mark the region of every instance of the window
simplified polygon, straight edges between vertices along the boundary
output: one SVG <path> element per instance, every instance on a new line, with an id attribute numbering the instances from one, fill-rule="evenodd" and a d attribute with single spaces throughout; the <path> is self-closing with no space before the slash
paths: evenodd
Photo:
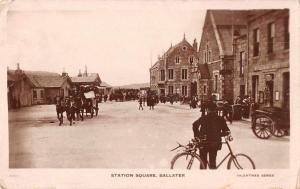
<path id="1" fill-rule="evenodd" d="M 37 97 L 37 91 L 35 90 L 33 90 L 33 98 L 36 99 Z"/>
<path id="2" fill-rule="evenodd" d="M 275 31 L 275 27 L 274 23 L 270 23 L 269 25 L 268 23 L 268 53 L 272 53 L 274 49 L 273 50 L 274 46 Z"/>
<path id="3" fill-rule="evenodd" d="M 186 80 L 187 78 L 187 69 L 182 69 L 182 78 L 181 76 L 182 80 Z"/>
<path id="4" fill-rule="evenodd" d="M 253 33 L 253 56 L 258 56 L 259 54 L 259 49 L 260 35 L 259 30 L 258 28 L 254 30 Z"/>
<path id="5" fill-rule="evenodd" d="M 203 61 L 205 64 L 206 56 L 206 51 L 204 51 L 203 54 Z"/>
<path id="6" fill-rule="evenodd" d="M 182 86 L 182 94 L 183 96 L 187 96 L 187 86 Z"/>
<path id="7" fill-rule="evenodd" d="M 185 51 L 187 50 L 187 47 L 185 46 L 184 45 L 182 49 Z"/>
<path id="8" fill-rule="evenodd" d="M 211 62 L 211 51 L 209 51 L 208 54 L 208 62 Z"/>
<path id="9" fill-rule="evenodd" d="M 289 49 L 289 17 L 286 17 L 284 20 L 284 49 Z"/>
<path id="10" fill-rule="evenodd" d="M 174 90 L 173 86 L 168 86 L 168 92 L 169 94 L 173 94 L 173 88 Z"/>
<path id="11" fill-rule="evenodd" d="M 240 69 L 240 77 L 243 77 L 244 73 L 245 58 L 245 52 L 243 51 L 241 52 L 240 53 L 240 58 L 239 59 L 240 67 L 239 71 Z"/>
<path id="12" fill-rule="evenodd" d="M 175 58 L 175 63 L 178 63 L 176 64 L 180 63 L 180 58 L 181 57 L 177 56 Z"/>
<path id="13" fill-rule="evenodd" d="M 168 72 L 168 79 L 172 80 L 173 78 L 173 71 L 174 73 L 173 69 L 169 69 Z"/>
<path id="14" fill-rule="evenodd" d="M 207 86 L 205 84 L 203 87 L 203 93 L 206 94 L 207 92 Z"/>
<path id="15" fill-rule="evenodd" d="M 44 91 L 42 89 L 40 92 L 40 97 L 43 98 L 44 98 Z"/>
<path id="16" fill-rule="evenodd" d="M 214 80 L 214 91 L 217 92 L 218 88 L 218 75 L 213 76 L 215 77 Z"/>
<path id="17" fill-rule="evenodd" d="M 192 64 L 194 61 L 194 57 L 192 55 L 189 59 L 190 64 Z"/>
<path id="18" fill-rule="evenodd" d="M 166 80 L 165 79 L 165 71 L 163 70 L 161 70 L 160 79 L 162 81 Z"/>

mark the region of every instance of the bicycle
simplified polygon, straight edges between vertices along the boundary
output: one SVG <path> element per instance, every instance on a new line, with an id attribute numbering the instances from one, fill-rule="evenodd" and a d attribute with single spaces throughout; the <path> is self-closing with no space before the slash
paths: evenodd
<path id="1" fill-rule="evenodd" d="M 177 142 L 179 146 L 175 148 L 170 151 L 173 151 L 179 148 L 183 148 L 183 152 L 181 152 L 174 156 L 172 160 L 171 161 L 171 169 L 190 169 L 194 168 L 198 169 L 202 167 L 204 168 L 205 167 L 203 162 L 200 157 L 197 153 L 198 148 L 204 145 L 203 141 L 199 140 L 192 139 L 187 145 L 183 145 Z M 222 144 L 226 144 L 229 150 L 229 152 L 216 167 L 218 169 L 229 156 L 229 159 L 227 165 L 227 169 L 255 169 L 255 165 L 252 159 L 248 156 L 242 153 L 234 154 L 230 146 L 229 141 L 233 140 L 231 136 L 226 136 L 228 137 L 224 137 L 225 141 L 222 141 Z M 184 168 L 180 167 L 183 163 Z M 207 164 L 209 168 L 210 167 L 208 162 Z"/>

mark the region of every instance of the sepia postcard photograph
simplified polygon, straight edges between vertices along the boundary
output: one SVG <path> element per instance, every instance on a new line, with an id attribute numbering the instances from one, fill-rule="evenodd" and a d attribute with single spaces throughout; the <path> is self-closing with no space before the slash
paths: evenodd
<path id="1" fill-rule="evenodd" d="M 159 1 L 43 0 L 0 0 L 1 107 L 1 146 L 3 153 L 1 160 L 0 188 L 198 188 L 289 188 L 300 188 L 299 179 L 299 139 L 300 135 L 297 116 L 300 107 L 298 98 L 300 86 L 299 67 L 299 1 L 261 1 L 261 6 L 255 6 L 247 1 Z"/>

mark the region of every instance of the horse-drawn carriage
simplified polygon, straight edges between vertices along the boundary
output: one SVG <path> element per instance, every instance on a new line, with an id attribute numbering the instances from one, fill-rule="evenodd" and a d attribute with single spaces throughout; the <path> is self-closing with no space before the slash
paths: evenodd
<path id="1" fill-rule="evenodd" d="M 86 86 L 82 86 L 77 90 L 71 92 L 73 96 L 69 96 L 64 98 L 58 96 L 56 99 L 56 107 L 57 117 L 59 121 L 60 126 L 63 122 L 63 113 L 66 112 L 66 116 L 71 125 L 73 124 L 77 116 L 77 120 L 78 122 L 80 118 L 82 122 L 84 118 L 84 112 L 87 116 L 89 113 L 92 119 L 95 114 L 97 117 L 98 113 L 98 109 L 99 111 L 97 99 L 95 95 L 95 90 L 94 92 L 93 87 Z"/>
<path id="2" fill-rule="evenodd" d="M 95 114 L 97 117 L 98 113 L 98 104 L 94 91 L 91 91 L 84 93 L 84 108 L 86 115 L 89 113 L 92 119 Z"/>
<path id="3" fill-rule="evenodd" d="M 275 107 L 265 107 L 254 111 L 252 115 L 252 130 L 255 135 L 259 138 L 263 139 L 267 139 L 271 137 L 272 135 L 278 137 L 282 137 L 288 135 L 289 135 L 290 125 L 290 123 L 289 110 L 287 110 Z"/>

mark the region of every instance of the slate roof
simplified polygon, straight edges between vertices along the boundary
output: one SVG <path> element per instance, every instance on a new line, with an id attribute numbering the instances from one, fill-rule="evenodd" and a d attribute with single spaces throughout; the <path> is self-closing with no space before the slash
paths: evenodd
<path id="1" fill-rule="evenodd" d="M 98 74 L 99 73 L 89 73 L 88 76 L 75 77 L 71 77 L 71 81 L 74 83 L 91 83 L 96 81 L 98 77 L 100 80 L 100 78 Z"/>
<path id="2" fill-rule="evenodd" d="M 35 87 L 48 88 L 60 88 L 67 79 L 66 77 L 62 77 L 60 74 L 56 73 L 41 71 L 24 71 L 25 75 L 28 77 L 31 82 Z"/>
<path id="3" fill-rule="evenodd" d="M 246 25 L 247 23 L 247 18 L 249 14 L 249 11 L 245 10 L 208 10 L 213 14 L 215 21 L 216 25 Z"/>
<path id="4" fill-rule="evenodd" d="M 43 71 L 23 71 L 22 74 L 22 76 L 24 76 L 28 78 L 33 87 L 40 88 L 60 88 L 63 84 L 68 78 L 66 77 L 62 77 L 60 74 L 56 73 L 49 72 Z M 15 81 L 21 78 L 18 76 L 15 72 L 15 70 L 8 70 L 7 79 L 9 81 Z"/>
<path id="5" fill-rule="evenodd" d="M 213 30 L 216 36 L 216 40 L 217 40 L 221 56 L 222 55 L 231 55 L 233 54 L 232 49 L 233 33 L 232 28 L 234 28 L 234 26 L 240 26 L 238 27 L 244 26 L 246 31 L 246 27 L 248 18 L 250 11 L 244 10 L 208 10 L 206 15 L 209 15 L 213 25 L 215 26 Z"/>
<path id="6" fill-rule="evenodd" d="M 165 54 L 163 55 L 168 55 L 172 53 L 175 49 L 184 45 L 185 45 L 189 48 L 193 49 L 193 48 L 189 42 L 184 38 L 181 42 L 169 48 Z"/>
<path id="7" fill-rule="evenodd" d="M 208 66 L 207 64 L 199 64 L 199 68 L 201 79 L 210 79 L 210 76 Z"/>

